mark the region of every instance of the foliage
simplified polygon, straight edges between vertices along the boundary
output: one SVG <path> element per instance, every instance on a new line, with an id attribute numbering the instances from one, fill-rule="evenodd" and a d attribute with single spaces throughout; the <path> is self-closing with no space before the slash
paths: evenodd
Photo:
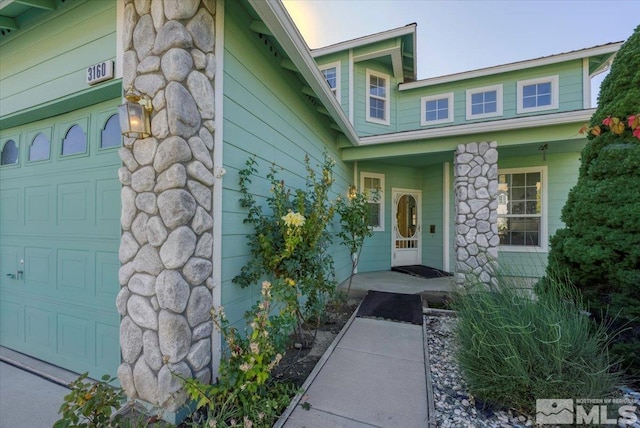
<path id="1" fill-rule="evenodd" d="M 561 217 L 566 226 L 552 237 L 547 276 L 552 277 L 555 272 L 568 276 L 581 291 L 596 319 L 603 320 L 613 327 L 628 326 L 627 330 L 618 336 L 610 350 L 624 358 L 624 366 L 629 367 L 629 373 L 640 372 L 640 166 L 640 126 L 640 25 L 618 52 L 608 75 L 603 81 L 599 97 L 599 105 L 588 127 L 588 142 L 582 153 L 578 182 L 569 194 Z"/>
<path id="2" fill-rule="evenodd" d="M 58 411 L 63 417 L 54 424 L 54 428 L 93 428 L 115 426 L 120 426 L 117 416 L 113 421 L 109 420 L 114 412 L 125 398 L 122 389 L 109 385 L 116 379 L 107 375 L 103 376 L 101 381 L 85 381 L 89 373 L 85 373 L 69 384 L 71 392 L 64 397 L 64 402 Z"/>
<path id="3" fill-rule="evenodd" d="M 544 289 L 534 300 L 530 295 L 530 291 L 522 288 L 498 274 L 498 285 L 490 291 L 482 283 L 472 287 L 454 299 L 453 306 L 458 312 L 458 322 L 456 327 L 457 345 L 457 359 L 463 371 L 471 393 L 482 401 L 508 408 L 513 408 L 530 413 L 535 410 L 535 399 L 555 397 L 605 397 L 613 392 L 619 381 L 619 375 L 613 371 L 606 348 L 609 339 L 605 327 L 595 325 L 581 310 L 579 295 L 571 285 L 560 282 Z"/>
<path id="4" fill-rule="evenodd" d="M 370 223 L 369 199 L 365 193 L 350 192 L 348 200 L 340 198 L 336 201 L 336 211 L 340 217 L 340 223 L 341 229 L 337 235 L 341 240 L 341 244 L 347 247 L 352 257 L 352 267 L 347 290 L 347 294 L 349 293 L 354 273 L 358 263 L 365 239 L 373 235 L 373 230 Z"/>
<path id="5" fill-rule="evenodd" d="M 335 290 L 333 260 L 328 251 L 331 240 L 327 227 L 334 214 L 334 208 L 329 199 L 329 192 L 334 180 L 332 176 L 333 162 L 325 152 L 321 173 L 317 174 L 309 165 L 309 157 L 304 158 L 307 172 L 306 188 L 293 191 L 277 175 L 278 169 L 274 164 L 267 175 L 271 185 L 271 195 L 265 199 L 269 211 L 263 209 L 249 189 L 253 177 L 258 173 L 256 160 L 252 158 L 247 161 L 246 168 L 240 171 L 241 206 L 247 209 L 247 216 L 244 222 L 254 226 L 255 235 L 248 235 L 251 258 L 234 281 L 244 287 L 254 284 L 265 278 L 270 279 L 275 300 L 284 304 L 283 312 L 285 316 L 278 321 L 289 320 L 297 327 L 299 336 L 302 340 L 302 325 L 306 319 L 319 319 L 329 298 Z"/>
<path id="6" fill-rule="evenodd" d="M 205 385 L 194 379 L 183 379 L 187 393 L 195 402 L 198 409 L 206 407 L 208 426 L 226 427 L 231 426 L 243 426 L 270 427 L 289 403 L 291 398 L 296 392 L 293 386 L 272 382 L 270 378 L 271 371 L 280 361 L 282 357 L 274 344 L 274 327 L 269 316 L 271 309 L 272 298 L 271 293 L 272 285 L 266 281 L 262 285 L 262 299 L 252 311 L 253 315 L 250 323 L 251 331 L 246 331 L 242 334 L 229 324 L 222 307 L 212 309 L 211 313 L 214 324 L 226 341 L 228 354 L 220 363 L 218 383 L 214 385 Z"/>

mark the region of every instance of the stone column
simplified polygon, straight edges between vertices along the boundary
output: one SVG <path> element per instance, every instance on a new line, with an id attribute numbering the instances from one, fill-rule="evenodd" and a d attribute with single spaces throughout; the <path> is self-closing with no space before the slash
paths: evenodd
<path id="1" fill-rule="evenodd" d="M 141 400 L 166 413 L 177 412 L 187 400 L 180 381 L 170 372 L 211 382 L 212 347 L 211 340 L 213 329 L 209 314 L 212 303 L 212 207 L 214 131 L 214 77 L 215 69 L 214 44 L 215 0 L 125 0 L 123 39 L 123 90 L 135 89 L 153 99 L 152 137 L 144 139 L 125 139 L 120 155 L 124 166 L 118 171 L 122 187 L 121 239 L 119 280 L 121 287 L 116 304 L 121 317 L 120 340 L 122 358 L 118 376 L 127 396 Z"/>
<path id="2" fill-rule="evenodd" d="M 457 147 L 454 162 L 455 179 L 454 183 L 456 218 L 456 284 L 460 286 L 470 283 L 479 282 L 490 286 L 495 280 L 495 271 L 498 253 L 499 238 L 497 225 L 498 165 L 497 142 L 463 143 Z"/>

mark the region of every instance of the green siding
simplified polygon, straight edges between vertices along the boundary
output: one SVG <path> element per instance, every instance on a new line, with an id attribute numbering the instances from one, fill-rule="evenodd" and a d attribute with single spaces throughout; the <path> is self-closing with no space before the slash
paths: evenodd
<path id="1" fill-rule="evenodd" d="M 477 78 L 463 80 L 426 87 L 400 91 L 398 97 L 398 132 L 418 129 L 436 127 L 443 127 L 466 123 L 487 121 L 540 114 L 578 110 L 583 109 L 582 66 L 581 59 L 567 62 Z M 517 97 L 517 81 L 553 76 L 559 75 L 559 109 L 533 113 L 516 114 Z M 503 115 L 485 119 L 466 120 L 466 90 L 498 84 L 503 84 Z M 443 94 L 454 92 L 454 122 L 445 124 L 422 126 L 420 120 L 421 110 L 420 97 Z"/>
<path id="2" fill-rule="evenodd" d="M 119 344 L 119 315 L 115 309 L 115 298 L 120 289 L 118 278 L 120 231 L 120 184 L 116 175 L 121 162 L 117 153 L 119 146 L 100 149 L 100 138 L 105 122 L 116 112 L 117 99 L 51 119 L 1 131 L 0 136 L 0 149 L 9 138 L 19 143 L 19 163 L 0 167 L 0 341 L 2 345 L 78 372 L 88 371 L 96 379 L 106 373 L 114 375 L 120 361 Z M 61 145 L 68 129 L 75 124 L 81 126 L 87 137 L 87 150 L 83 153 L 61 156 Z M 32 137 L 43 131 L 51 141 L 50 159 L 35 162 L 27 160 Z M 22 278 L 7 277 L 19 270 L 25 270 Z"/>
<path id="3" fill-rule="evenodd" d="M 259 176 L 254 178 L 251 187 L 259 201 L 268 196 L 270 185 L 265 176 L 273 162 L 284 169 L 279 175 L 293 188 L 304 188 L 306 173 L 303 161 L 306 153 L 310 156 L 313 168 L 322 162 L 322 154 L 325 149 L 338 162 L 334 168 L 335 184 L 333 198 L 345 193 L 353 178 L 352 169 L 340 161 L 336 145 L 337 133 L 332 130 L 326 117 L 318 113 L 316 107 L 302 92 L 303 86 L 294 73 L 281 67 L 282 57 L 274 55 L 257 34 L 249 30 L 250 18 L 238 3 L 226 3 L 225 19 L 224 90 L 223 161 L 226 171 L 223 187 L 222 240 L 222 303 L 231 322 L 240 322 L 244 313 L 259 297 L 259 283 L 249 289 L 242 289 L 231 281 L 250 257 L 246 235 L 253 232 L 252 228 L 242 223 L 247 213 L 239 206 L 238 174 L 249 157 L 255 155 L 259 165 Z M 332 249 L 338 280 L 343 280 L 348 276 L 350 263 L 346 250 L 335 242 Z"/>
<path id="4" fill-rule="evenodd" d="M 77 0 L 61 4 L 58 10 L 47 16 L 46 22 L 36 22 L 20 30 L 12 37 L 5 38 L 0 44 L 2 59 L 0 63 L 0 111 L 5 116 L 88 89 L 85 74 L 86 67 L 108 59 L 115 59 L 117 42 L 116 37 L 116 2 L 103 0 L 99 1 Z"/>

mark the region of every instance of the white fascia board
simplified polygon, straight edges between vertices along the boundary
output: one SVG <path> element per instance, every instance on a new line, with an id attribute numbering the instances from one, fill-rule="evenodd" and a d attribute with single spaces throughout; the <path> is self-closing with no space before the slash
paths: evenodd
<path id="1" fill-rule="evenodd" d="M 486 76 L 532 68 L 594 56 L 617 52 L 623 42 L 615 42 L 607 45 L 561 54 L 507 64 L 459 73 L 431 78 L 421 80 L 414 82 L 399 84 L 400 91 L 430 86 Z"/>
<path id="2" fill-rule="evenodd" d="M 403 79 L 403 74 L 402 55 L 400 46 L 395 46 L 390 48 L 389 48 L 371 52 L 359 55 L 354 55 L 353 58 L 354 62 L 359 62 L 382 57 L 386 56 L 390 56 L 392 61 L 392 65 L 394 77 L 398 79 Z"/>
<path id="3" fill-rule="evenodd" d="M 391 38 L 398 37 L 413 33 L 415 37 L 416 24 L 410 24 L 403 27 L 398 28 L 375 34 L 366 36 L 351 40 L 312 50 L 310 54 L 314 57 L 317 57 L 339 52 L 382 41 L 387 40 Z"/>
<path id="4" fill-rule="evenodd" d="M 494 121 L 472 123 L 461 125 L 444 127 L 370 136 L 360 138 L 360 146 L 439 138 L 477 133 L 493 132 L 544 126 L 562 125 L 573 122 L 582 122 L 589 121 L 596 109 L 590 109 L 552 114 L 521 117 Z"/>
<path id="5" fill-rule="evenodd" d="M 352 144 L 357 145 L 359 140 L 354 128 L 349 121 L 330 88 L 326 83 L 325 79 L 312 56 L 306 43 L 280 1 L 248 0 L 249 3 L 277 40 L 303 77 L 307 82 L 319 100 L 327 109 L 331 117 Z"/>

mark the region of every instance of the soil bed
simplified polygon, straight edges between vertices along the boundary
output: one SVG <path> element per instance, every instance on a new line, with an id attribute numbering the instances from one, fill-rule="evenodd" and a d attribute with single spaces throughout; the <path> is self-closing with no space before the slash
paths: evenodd
<path id="1" fill-rule="evenodd" d="M 282 360 L 272 373 L 273 378 L 280 382 L 290 382 L 300 387 L 311 373 L 326 350 L 340 332 L 360 303 L 361 298 L 351 298 L 345 303 L 330 305 L 317 329 L 313 326 L 305 326 L 306 333 L 305 340 L 312 345 L 300 347 L 296 338 L 292 337 L 291 345 L 284 356 Z M 312 339 L 315 334 L 315 340 Z"/>

